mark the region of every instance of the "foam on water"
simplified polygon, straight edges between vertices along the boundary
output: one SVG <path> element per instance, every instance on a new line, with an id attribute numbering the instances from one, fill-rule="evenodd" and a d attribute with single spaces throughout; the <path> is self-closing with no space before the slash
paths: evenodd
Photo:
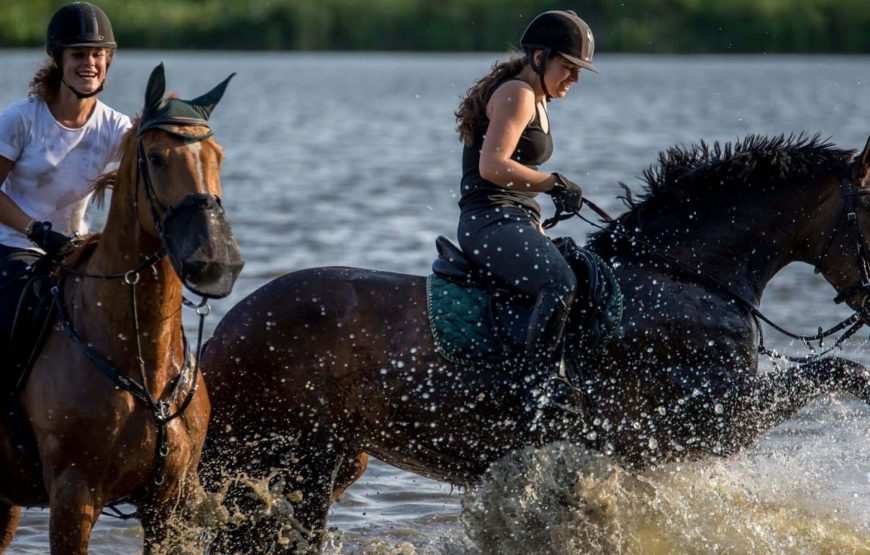
<path id="1" fill-rule="evenodd" d="M 464 499 L 462 521 L 477 551 L 484 553 L 618 554 L 731 553 L 775 554 L 870 553 L 870 534 L 865 523 L 857 522 L 833 504 L 823 501 L 818 491 L 825 482 L 813 483 L 814 469 L 805 467 L 803 457 L 770 459 L 751 455 L 712 462 L 667 465 L 637 474 L 625 470 L 605 456 L 570 444 L 553 444 L 540 449 L 527 449 L 513 454 L 492 466 L 480 487 L 468 493 Z"/>

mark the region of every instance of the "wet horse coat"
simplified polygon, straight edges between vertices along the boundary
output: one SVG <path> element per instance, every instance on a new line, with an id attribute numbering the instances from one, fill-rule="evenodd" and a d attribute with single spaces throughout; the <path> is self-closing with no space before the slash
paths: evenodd
<path id="1" fill-rule="evenodd" d="M 425 278 L 352 268 L 315 268 L 281 276 L 241 301 L 222 320 L 203 354 L 212 388 L 213 422 L 202 466 L 209 480 L 218 481 L 220 472 L 242 471 L 258 479 L 266 476 L 293 501 L 298 519 L 311 531 L 314 549 L 321 540 L 330 501 L 363 472 L 368 454 L 410 471 L 460 484 L 474 482 L 492 462 L 519 447 L 560 439 L 588 443 L 634 466 L 732 453 L 789 416 L 821 392 L 844 389 L 870 402 L 869 378 L 862 366 L 834 357 L 761 375 L 757 374 L 756 331 L 751 314 L 732 297 L 757 305 L 767 282 L 784 266 L 797 260 L 814 264 L 852 307 L 861 308 L 868 291 L 850 286 L 862 278 L 854 228 L 848 224 L 841 181 L 845 173 L 857 192 L 870 189 L 870 143 L 850 166 L 851 154 L 814 139 L 753 137 L 735 145 L 669 150 L 647 175 L 647 194 L 609 229 L 593 238 L 590 246 L 611 263 L 626 299 L 621 328 L 575 371 L 580 389 L 572 401 L 586 412 L 586 418 L 553 409 L 533 427 L 521 401 L 526 383 L 516 371 L 458 367 L 436 355 L 426 313 Z M 247 551 L 288 549 L 274 542 L 282 523 L 267 519 L 240 527 L 220 540 L 220 549 Z M 730 294 L 662 261 L 653 251 L 673 256 L 723 281 Z M 859 236 L 870 236 L 870 209 L 864 196 L 855 197 Z M 245 503 L 243 490 L 231 491 L 231 501 Z"/>
<path id="2" fill-rule="evenodd" d="M 167 522 L 192 485 L 211 409 L 202 379 L 186 360 L 181 320 L 182 284 L 211 296 L 227 295 L 242 265 L 238 249 L 222 211 L 214 203 L 220 193 L 219 169 L 223 151 L 209 134 L 206 118 L 223 93 L 226 81 L 210 93 L 189 103 L 207 109 L 200 119 L 165 121 L 163 129 L 135 127 L 124 138 L 122 161 L 116 177 L 107 176 L 98 183 L 98 195 L 111 185 L 113 194 L 104 232 L 66 260 L 56 298 L 66 313 L 47 340 L 19 396 L 21 408 L 30 425 L 38 459 L 18 448 L 18 438 L 3 420 L 0 425 L 0 552 L 11 543 L 21 506 L 49 506 L 51 553 L 87 553 L 90 531 L 104 505 L 123 498 L 137 506 L 145 534 L 146 553 L 163 541 Z M 150 78 L 142 123 L 154 122 L 153 112 L 173 101 L 162 101 L 164 88 L 162 64 Z M 138 382 L 146 403 L 122 384 Z M 103 374 L 110 365 L 118 372 L 115 381 Z M 160 442 L 160 427 L 165 431 L 166 443 Z"/>

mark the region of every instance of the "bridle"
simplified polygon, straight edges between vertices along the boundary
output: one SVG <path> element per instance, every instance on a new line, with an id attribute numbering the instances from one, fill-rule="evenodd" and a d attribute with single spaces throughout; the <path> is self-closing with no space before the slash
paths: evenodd
<path id="1" fill-rule="evenodd" d="M 141 133 L 137 138 L 137 193 L 134 199 L 134 207 L 138 202 L 138 185 L 141 180 L 149 206 L 153 224 L 161 239 L 165 251 L 166 240 L 163 223 L 169 220 L 183 208 L 198 208 L 207 206 L 210 200 L 221 207 L 220 197 L 212 194 L 200 193 L 189 194 L 179 202 L 167 207 L 158 200 L 148 169 L 147 161 L 141 139 Z M 210 129 L 205 133 L 198 135 L 183 134 L 175 130 L 171 125 L 194 125 L 201 126 L 205 124 L 198 122 L 194 124 L 179 120 L 173 121 L 169 120 L 159 129 L 178 137 L 189 143 L 200 142 L 209 138 L 214 134 Z M 164 218 L 159 217 L 161 212 Z"/>
<path id="2" fill-rule="evenodd" d="M 865 236 L 860 227 L 854 201 L 855 197 L 870 195 L 870 191 L 854 187 L 852 181 L 855 168 L 854 162 L 848 162 L 841 180 L 841 206 L 839 214 L 827 236 L 820 254 L 814 265 L 816 274 L 820 272 L 820 265 L 836 234 L 838 224 L 844 215 L 851 229 L 855 246 L 856 263 L 860 272 L 860 277 L 856 282 L 838 291 L 834 301 L 837 305 L 857 293 L 865 293 L 861 308 L 854 309 L 850 316 L 825 331 L 820 325 L 816 334 L 805 335 L 792 332 L 774 322 L 766 316 L 751 302 L 731 290 L 729 286 L 711 274 L 694 266 L 640 238 L 622 230 L 620 222 L 595 204 L 584 199 L 584 205 L 588 205 L 605 222 L 613 225 L 606 227 L 583 216 L 579 211 L 571 212 L 557 211 L 553 217 L 544 222 L 543 227 L 547 229 L 554 227 L 558 222 L 576 216 L 587 223 L 619 240 L 624 240 L 644 247 L 646 255 L 682 276 L 703 285 L 711 287 L 723 293 L 751 315 L 759 334 L 758 353 L 799 363 L 807 363 L 819 358 L 838 348 L 864 326 L 870 324 L 870 254 Z M 765 347 L 761 321 L 786 336 L 801 341 L 811 352 L 810 356 L 802 357 L 785 356 Z M 818 342 L 820 348 L 824 347 L 824 339 L 843 331 L 831 346 L 818 353 L 810 343 Z"/>
<path id="3" fill-rule="evenodd" d="M 852 176 L 855 172 L 855 163 L 849 163 L 846 168 L 841 183 L 841 196 L 842 200 L 838 216 L 834 222 L 840 222 L 844 218 L 851 229 L 855 246 L 855 260 L 860 273 L 859 279 L 854 283 L 843 288 L 834 299 L 835 303 L 839 304 L 857 293 L 864 293 L 861 310 L 865 316 L 870 315 L 870 307 L 866 306 L 870 297 L 870 255 L 865 237 L 859 225 L 857 211 L 855 207 L 855 198 L 870 195 L 870 190 L 853 187 Z M 828 235 L 815 265 L 816 274 L 820 272 L 820 266 L 833 240 L 837 230 L 837 224 L 835 223 Z"/>

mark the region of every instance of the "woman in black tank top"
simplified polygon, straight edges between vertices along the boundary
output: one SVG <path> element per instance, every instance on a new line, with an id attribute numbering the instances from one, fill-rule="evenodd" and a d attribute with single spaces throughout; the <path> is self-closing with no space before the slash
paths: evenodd
<path id="1" fill-rule="evenodd" d="M 540 228 L 540 207 L 536 199 L 538 192 L 553 195 L 570 209 L 579 209 L 582 202 L 579 186 L 559 175 L 537 170 L 552 155 L 553 145 L 546 105 L 551 98 L 563 98 L 578 80 L 580 68 L 598 72 L 591 63 L 595 42 L 588 27 L 574 12 L 550 11 L 537 16 L 526 29 L 521 40 L 525 56 L 494 64 L 491 72 L 470 88 L 456 113 L 460 138 L 464 142 L 458 239 L 465 253 L 495 281 L 537 297 L 526 337 L 526 353 L 535 363 L 535 372 L 546 376 L 560 358 L 562 332 L 576 288 L 576 279 L 568 264 Z"/>

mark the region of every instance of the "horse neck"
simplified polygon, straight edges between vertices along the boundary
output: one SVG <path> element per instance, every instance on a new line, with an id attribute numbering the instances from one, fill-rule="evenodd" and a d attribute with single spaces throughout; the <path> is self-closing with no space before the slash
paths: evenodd
<path id="1" fill-rule="evenodd" d="M 165 362 L 182 360 L 181 298 L 182 285 L 166 255 L 153 265 L 138 272 L 139 280 L 135 287 L 136 314 L 143 357 L 147 367 L 155 372 L 168 372 L 172 365 Z M 119 183 L 113 196 L 104 231 L 93 254 L 82 268 L 87 273 L 118 274 L 133 270 L 162 247 L 160 241 L 144 231 L 130 197 L 122 192 L 131 189 Z M 103 279 L 93 278 L 81 278 L 80 285 L 83 297 L 91 307 L 101 307 L 92 313 L 104 330 L 106 346 L 100 349 L 122 353 L 115 360 L 128 360 L 135 345 L 133 308 L 131 302 L 131 287 L 124 278 Z"/>
<path id="2" fill-rule="evenodd" d="M 645 237 L 654 238 L 657 247 L 710 275 L 744 298 L 758 304 L 766 284 L 784 267 L 794 261 L 814 262 L 818 254 L 821 232 L 828 224 L 835 205 L 837 186 L 833 181 L 821 189 L 811 184 L 772 188 L 760 194 L 742 193 L 727 195 L 709 211 L 710 217 L 686 218 L 693 209 L 680 206 L 678 215 L 664 215 L 653 220 L 652 230 L 646 230 Z"/>

